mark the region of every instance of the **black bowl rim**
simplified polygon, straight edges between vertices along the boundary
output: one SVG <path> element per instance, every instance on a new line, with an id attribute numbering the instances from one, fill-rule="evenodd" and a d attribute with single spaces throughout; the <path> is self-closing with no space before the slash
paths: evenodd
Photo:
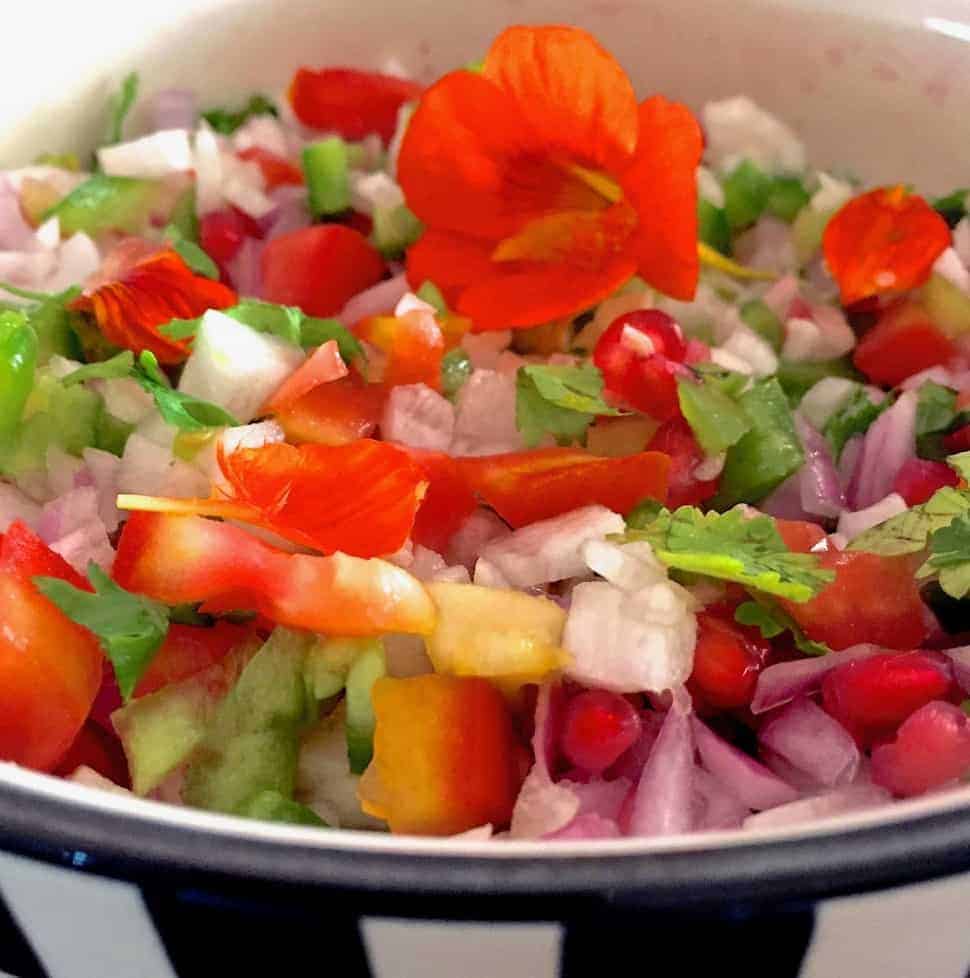
<path id="1" fill-rule="evenodd" d="M 742 842 L 725 847 L 555 856 L 492 856 L 441 851 L 430 853 L 280 841 L 258 832 L 178 824 L 169 819 L 137 816 L 87 798 L 86 804 L 23 784 L 0 780 L 0 849 L 123 880 L 209 887 L 215 890 L 259 889 L 337 891 L 369 900 L 374 906 L 406 895 L 414 903 L 395 904 L 395 914 L 428 916 L 428 901 L 447 900 L 445 916 L 459 917 L 477 913 L 469 902 L 456 897 L 477 897 L 495 902 L 488 916 L 522 918 L 521 897 L 607 898 L 612 904 L 643 908 L 723 906 L 727 902 L 765 903 L 781 899 L 814 900 L 914 883 L 970 870 L 970 811 L 963 805 L 885 824 L 856 826 L 786 838 Z M 546 904 L 540 899 L 531 913 L 540 918 Z"/>

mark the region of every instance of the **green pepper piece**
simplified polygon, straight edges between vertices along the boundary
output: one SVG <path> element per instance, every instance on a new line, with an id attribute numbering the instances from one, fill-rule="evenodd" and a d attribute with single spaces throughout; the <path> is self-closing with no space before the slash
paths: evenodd
<path id="1" fill-rule="evenodd" d="M 698 198 L 698 235 L 700 240 L 725 256 L 731 256 L 731 236 L 730 229 L 724 209 L 716 207 L 713 203 L 703 198 Z"/>
<path id="2" fill-rule="evenodd" d="M 159 198 L 159 185 L 156 181 L 108 175 L 98 173 L 80 184 L 69 194 L 42 214 L 44 221 L 55 216 L 59 218 L 62 233 L 68 235 L 80 232 L 96 235 L 109 230 L 120 230 L 135 234 L 147 226 L 152 210 Z"/>
<path id="3" fill-rule="evenodd" d="M 17 432 L 26 403 L 32 389 L 38 350 L 37 338 L 25 315 L 18 311 L 0 311 L 0 443 L 8 443 Z"/>
<path id="4" fill-rule="evenodd" d="M 348 147 L 344 140 L 338 137 L 332 137 L 307 145 L 302 154 L 302 164 L 307 186 L 310 209 L 314 217 L 323 217 L 341 213 L 350 206 Z"/>

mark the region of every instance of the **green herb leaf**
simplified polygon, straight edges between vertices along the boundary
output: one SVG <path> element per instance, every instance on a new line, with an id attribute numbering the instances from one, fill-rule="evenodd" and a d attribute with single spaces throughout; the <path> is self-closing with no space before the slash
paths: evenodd
<path id="1" fill-rule="evenodd" d="M 215 262 L 199 245 L 185 237 L 180 227 L 171 222 L 165 229 L 164 235 L 176 252 L 193 272 L 216 281 L 219 277 L 219 269 Z"/>
<path id="2" fill-rule="evenodd" d="M 442 390 L 446 397 L 454 398 L 472 373 L 472 365 L 469 356 L 461 347 L 456 347 L 443 356 L 441 363 L 441 374 Z"/>
<path id="3" fill-rule="evenodd" d="M 785 631 L 789 631 L 796 647 L 805 654 L 815 656 L 827 655 L 831 650 L 826 644 L 808 639 L 797 624 L 778 604 L 760 595 L 757 600 L 745 602 L 738 606 L 735 612 L 735 620 L 740 624 L 759 628 L 764 638 L 773 638 Z"/>
<path id="4" fill-rule="evenodd" d="M 241 109 L 234 111 L 224 108 L 215 108 L 202 113 L 202 118 L 206 120 L 212 129 L 223 135 L 231 135 L 250 118 L 261 115 L 267 115 L 278 116 L 278 110 L 275 104 L 266 96 L 258 93 L 252 95 L 247 102 Z"/>
<path id="5" fill-rule="evenodd" d="M 919 387 L 916 417 L 916 436 L 929 434 L 947 429 L 958 414 L 955 407 L 957 395 L 955 391 L 931 381 L 927 381 Z"/>
<path id="6" fill-rule="evenodd" d="M 742 321 L 769 343 L 776 352 L 780 351 L 784 341 L 784 327 L 778 316 L 761 300 L 755 299 L 744 303 L 738 311 Z"/>
<path id="7" fill-rule="evenodd" d="M 726 508 L 740 502 L 756 503 L 802 466 L 804 454 L 784 392 L 775 378 L 768 378 L 754 384 L 737 399 L 750 424 L 750 429 L 729 449 L 721 478 L 719 492 L 714 504 L 718 508 Z"/>
<path id="8" fill-rule="evenodd" d="M 220 406 L 194 397 L 171 388 L 154 355 L 149 351 L 142 351 L 132 372 L 132 376 L 144 390 L 152 396 L 159 412 L 165 422 L 183 431 L 196 432 L 212 427 L 239 426 L 238 420 Z"/>
<path id="9" fill-rule="evenodd" d="M 934 199 L 932 203 L 933 208 L 940 214 L 952 229 L 967 213 L 967 196 L 970 191 L 966 188 L 959 188 L 944 196 Z"/>
<path id="10" fill-rule="evenodd" d="M 927 502 L 913 507 L 862 533 L 850 542 L 848 549 L 869 552 L 888 556 L 915 553 L 925 549 L 930 535 L 949 524 L 956 518 L 970 511 L 970 493 L 950 487 L 944 487 L 936 492 Z"/>
<path id="11" fill-rule="evenodd" d="M 698 239 L 729 258 L 731 254 L 731 232 L 724 209 L 717 207 L 709 200 L 698 197 Z"/>
<path id="12" fill-rule="evenodd" d="M 112 581 L 102 569 L 92 562 L 88 568 L 88 577 L 95 590 L 93 594 L 57 578 L 35 577 L 33 581 L 40 591 L 69 618 L 94 633 L 112 664 L 123 699 L 127 701 L 131 696 L 139 680 L 166 638 L 169 623 L 168 609 L 160 603 L 125 590 Z"/>
<path id="13" fill-rule="evenodd" d="M 446 315 L 449 311 L 443 295 L 437 285 L 432 280 L 425 280 L 415 294 L 423 301 L 433 306 L 438 315 Z"/>
<path id="14" fill-rule="evenodd" d="M 139 85 L 139 78 L 137 72 L 132 72 L 125 77 L 118 92 L 112 99 L 105 145 L 110 145 L 120 142 L 122 138 L 125 119 L 133 106 L 137 97 Z"/>
<path id="15" fill-rule="evenodd" d="M 891 405 L 893 399 L 886 397 L 880 404 L 874 404 L 864 388 L 858 387 L 853 390 L 848 399 L 826 422 L 823 432 L 831 447 L 834 458 L 837 462 L 846 443 L 855 435 L 864 434 L 879 415 Z"/>
<path id="16" fill-rule="evenodd" d="M 945 593 L 956 599 L 963 599 L 970 591 L 970 513 L 964 512 L 953 519 L 950 523 L 935 530 L 929 540 L 930 556 L 917 573 L 917 579 L 923 579 L 938 574 L 939 584 Z"/>
<path id="17" fill-rule="evenodd" d="M 751 423 L 736 401 L 726 394 L 715 379 L 702 375 L 699 383 L 685 379 L 678 379 L 677 384 L 679 404 L 682 412 L 706 455 L 711 456 L 720 454 L 739 441 L 751 429 Z"/>
<path id="18" fill-rule="evenodd" d="M 89 380 L 100 379 L 112 379 L 130 376 L 134 365 L 134 356 L 131 351 L 126 350 L 107 360 L 87 364 L 75 370 L 61 379 L 62 386 L 69 387 Z"/>
<path id="19" fill-rule="evenodd" d="M 672 513 L 663 508 L 652 523 L 641 529 L 627 529 L 627 541 L 644 540 L 651 545 L 658 559 L 671 568 L 715 578 L 734 581 L 763 592 L 800 602 L 808 600 L 835 578 L 831 571 L 821 568 L 816 555 L 791 552 L 785 545 L 772 518 L 761 515 L 748 520 L 740 509 L 705 514 L 695 507 L 683 506 Z"/>
<path id="20" fill-rule="evenodd" d="M 526 444 L 533 448 L 547 434 L 552 434 L 561 445 L 584 440 L 588 426 L 596 415 L 613 416 L 623 413 L 609 406 L 602 398 L 603 379 L 599 370 L 590 362 L 578 367 L 530 365 L 519 368 L 516 381 L 516 424 Z"/>

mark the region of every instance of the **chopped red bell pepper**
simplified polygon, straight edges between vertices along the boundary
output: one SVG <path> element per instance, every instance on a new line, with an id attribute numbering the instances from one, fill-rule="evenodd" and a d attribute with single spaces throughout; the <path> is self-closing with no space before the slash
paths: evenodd
<path id="1" fill-rule="evenodd" d="M 638 503 L 648 498 L 665 501 L 670 460 L 663 454 L 651 451 L 615 458 L 596 457 L 581 449 L 567 448 L 547 448 L 526 452 L 458 459 L 458 465 L 469 486 L 504 519 L 514 527 L 519 527 L 591 504 L 600 504 L 625 515 Z"/>
<path id="2" fill-rule="evenodd" d="M 346 376 L 349 370 L 340 355 L 336 341 L 330 340 L 316 349 L 305 362 L 292 373 L 276 391 L 266 405 L 263 413 L 273 414 L 290 407 L 315 388 Z"/>
<path id="3" fill-rule="evenodd" d="M 224 280 L 229 281 L 228 265 L 236 256 L 247 238 L 262 238 L 262 231 L 258 223 L 246 214 L 235 207 L 229 207 L 210 212 L 201 217 L 199 221 L 199 244 L 218 266 Z"/>
<path id="4" fill-rule="evenodd" d="M 401 569 L 384 561 L 360 559 L 340 553 L 329 556 L 290 554 L 271 548 L 240 528 L 200 517 L 136 513 L 124 525 L 112 574 L 121 586 L 169 604 L 205 602 L 207 610 L 224 611 L 241 608 L 255 610 L 277 624 L 338 635 L 380 635 L 390 632 L 429 634 L 435 623 L 435 609 L 421 583 Z"/>
<path id="5" fill-rule="evenodd" d="M 921 197 L 908 193 L 903 186 L 879 188 L 855 197 L 842 207 L 827 224 L 823 237 L 823 251 L 827 266 L 840 288 L 842 303 L 847 306 L 872 296 L 898 294 L 919 286 L 928 279 L 933 263 L 950 244 L 950 232 L 945 220 Z"/>
<path id="6" fill-rule="evenodd" d="M 393 76 L 347 68 L 329 68 L 314 70 L 305 67 L 297 70 L 289 88 L 289 100 L 297 117 L 303 124 L 320 130 L 335 131 L 348 140 L 359 140 L 371 133 L 378 133 L 386 144 L 395 131 L 398 111 L 403 103 L 418 99 L 423 87 L 412 81 Z"/>
<path id="7" fill-rule="evenodd" d="M 311 316 L 328 316 L 338 313 L 350 298 L 379 281 L 384 273 L 384 262 L 378 252 L 359 232 L 339 224 L 314 225 L 281 235 L 266 244 L 261 257 L 263 299 L 281 304 L 297 306 Z"/>
<path id="8" fill-rule="evenodd" d="M 19 520 L 9 527 L 0 544 L 0 744 L 0 758 L 41 770 L 50 770 L 61 759 L 84 724 L 100 684 L 103 658 L 99 643 L 89 631 L 71 621 L 33 585 L 33 576 L 53 576 L 90 590 L 90 586 L 61 557 L 51 551 Z"/>
<path id="9" fill-rule="evenodd" d="M 476 501 L 474 495 L 463 478 L 456 460 L 447 454 L 413 449 L 407 449 L 423 471 L 428 483 L 428 489 L 420 505 L 411 534 L 413 542 L 429 548 L 439 553 L 444 553 L 451 538 L 476 508 Z"/>
<path id="10" fill-rule="evenodd" d="M 373 316 L 356 325 L 355 332 L 363 339 L 384 351 L 388 355 L 382 381 L 386 387 L 409 384 L 423 383 L 435 390 L 441 390 L 441 362 L 445 348 L 443 332 L 434 317 L 415 311 L 402 316 Z"/>
<path id="11" fill-rule="evenodd" d="M 236 154 L 243 160 L 256 163 L 261 170 L 267 190 L 272 190 L 280 186 L 291 185 L 302 185 L 304 181 L 303 173 L 300 168 L 285 158 L 258 146 L 253 146 L 240 151 Z"/>
<path id="12" fill-rule="evenodd" d="M 876 323 L 860 340 L 853 355 L 854 364 L 873 382 L 888 387 L 895 386 L 914 374 L 933 366 L 946 363 L 958 353 L 955 343 L 932 322 L 925 311 L 915 302 L 905 301 L 894 305 L 881 313 Z"/>
<path id="13" fill-rule="evenodd" d="M 383 385 L 366 383 L 353 369 L 349 376 L 319 386 L 293 403 L 275 411 L 275 418 L 285 432 L 288 440 L 297 443 L 316 443 L 326 445 L 338 445 L 369 436 L 374 432 L 381 417 L 387 392 Z"/>
<path id="14" fill-rule="evenodd" d="M 489 822 L 498 829 L 508 825 L 521 779 L 517 741 L 510 711 L 502 694 L 485 679 L 431 674 L 407 679 L 379 678 L 371 690 L 375 716 L 374 759 L 361 781 L 359 793 L 364 811 L 387 821 L 392 832 L 448 836 Z"/>

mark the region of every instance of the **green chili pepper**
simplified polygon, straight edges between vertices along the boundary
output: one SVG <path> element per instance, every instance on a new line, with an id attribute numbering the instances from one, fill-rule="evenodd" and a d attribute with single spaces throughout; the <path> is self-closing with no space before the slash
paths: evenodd
<path id="1" fill-rule="evenodd" d="M 0 311 L 0 442 L 7 442 L 16 434 L 28 396 L 32 389 L 37 358 L 37 338 L 25 315 L 17 311 Z"/>

